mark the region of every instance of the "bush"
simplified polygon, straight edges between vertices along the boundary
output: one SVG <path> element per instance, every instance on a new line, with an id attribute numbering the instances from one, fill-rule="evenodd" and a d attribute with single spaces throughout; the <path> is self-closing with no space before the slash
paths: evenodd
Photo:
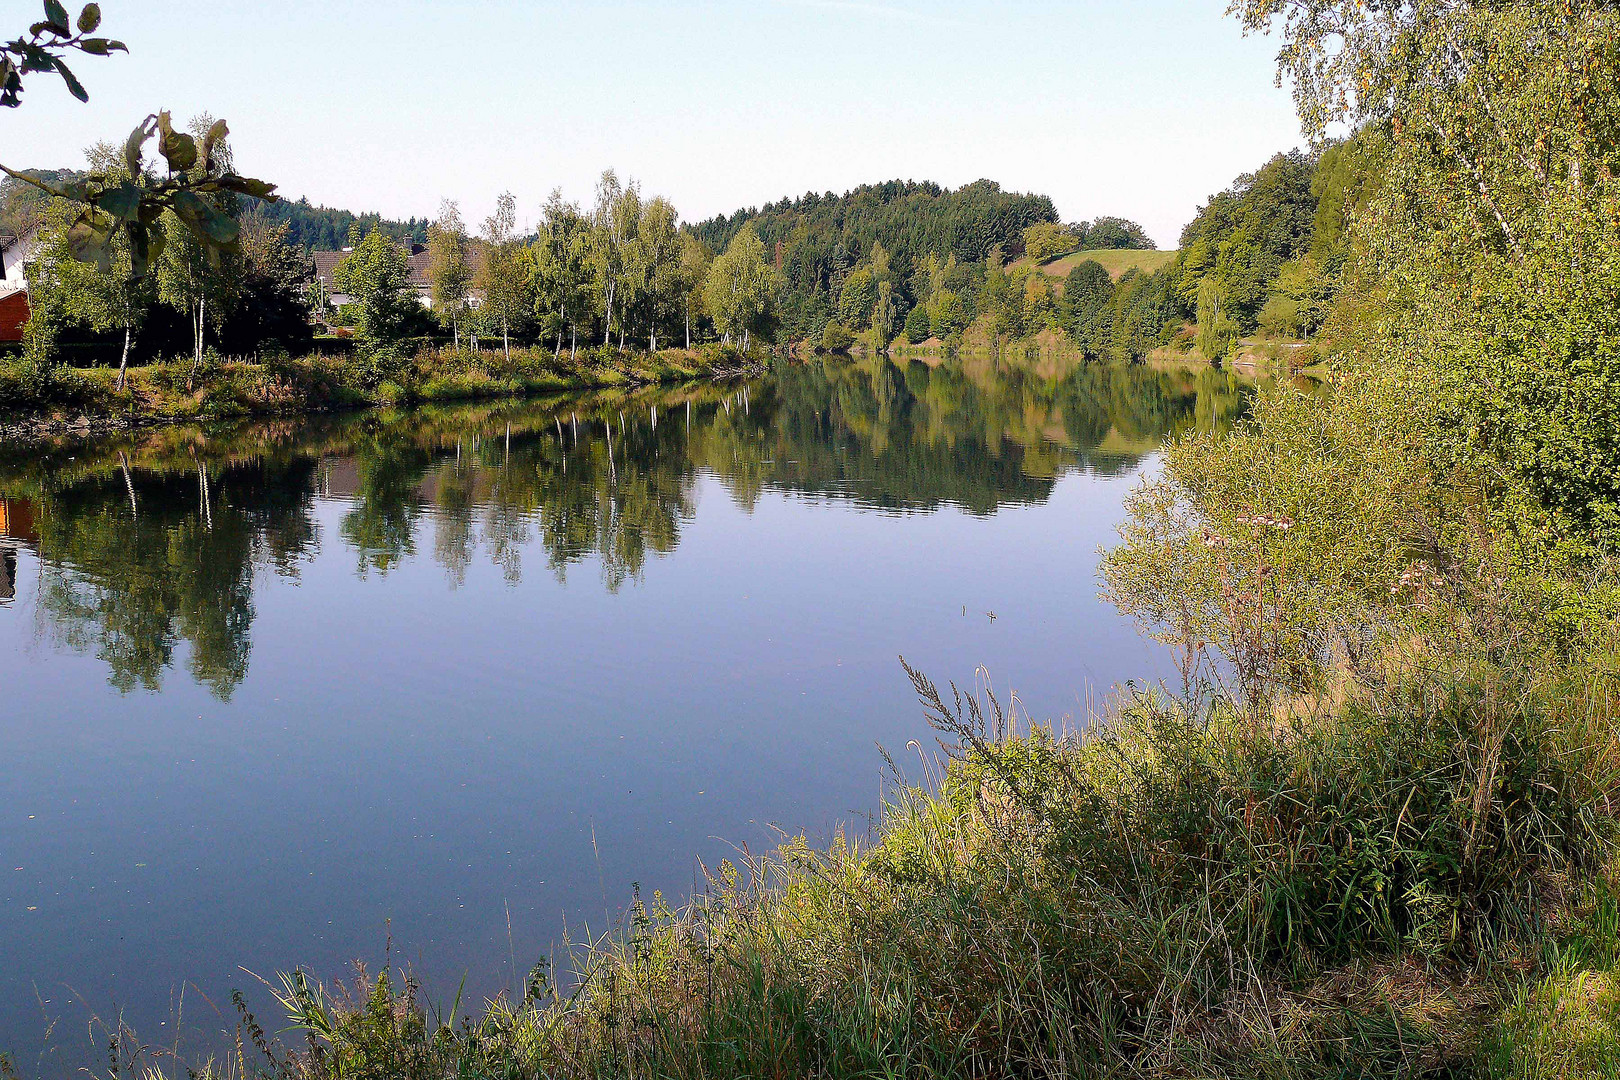
<path id="1" fill-rule="evenodd" d="M 855 340 L 853 332 L 847 327 L 835 320 L 828 322 L 822 330 L 820 346 L 824 351 L 833 352 L 840 352 L 847 351 Z"/>
<path id="2" fill-rule="evenodd" d="M 931 320 L 925 307 L 920 304 L 912 308 L 905 321 L 904 328 L 907 341 L 912 344 L 918 344 L 928 339 L 932 334 Z"/>

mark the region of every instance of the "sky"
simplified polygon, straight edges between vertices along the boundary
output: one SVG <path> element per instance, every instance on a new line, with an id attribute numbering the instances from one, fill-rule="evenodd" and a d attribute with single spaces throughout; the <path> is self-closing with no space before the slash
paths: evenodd
<path id="1" fill-rule="evenodd" d="M 475 226 L 505 189 L 518 197 L 520 222 L 532 223 L 551 188 L 588 203 L 596 177 L 608 166 L 671 199 L 688 222 L 790 196 L 900 178 L 957 186 L 987 177 L 1012 190 L 1049 194 L 1064 221 L 1114 214 L 1139 221 L 1162 247 L 1175 247 L 1180 230 L 1209 195 L 1301 140 L 1289 92 L 1274 85 L 1276 40 L 1244 36 L 1221 0 L 757 0 L 552 3 L 509 0 L 276 0 L 103 0 L 103 32 L 128 43 L 130 55 L 79 59 L 74 68 L 91 95 L 85 106 L 44 75 L 32 76 L 21 108 L 0 117 L 0 161 L 15 168 L 81 165 L 87 144 L 122 137 L 147 113 L 165 107 L 179 117 L 206 111 L 229 121 L 238 169 L 315 203 L 396 217 L 433 216 L 443 198 L 456 199 Z M 0 0 L 7 38 L 36 16 L 37 0 Z"/>

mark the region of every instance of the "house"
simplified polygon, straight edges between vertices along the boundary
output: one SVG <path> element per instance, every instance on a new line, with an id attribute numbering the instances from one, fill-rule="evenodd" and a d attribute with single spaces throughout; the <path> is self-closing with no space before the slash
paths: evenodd
<path id="1" fill-rule="evenodd" d="M 33 505 L 29 499 L 14 498 L 16 499 L 0 499 L 0 540 L 11 541 L 32 547 L 38 545 L 40 538 L 37 530 Z"/>
<path id="2" fill-rule="evenodd" d="M 333 251 L 314 251 L 312 255 L 315 277 L 321 292 L 330 307 L 337 308 L 353 301 L 353 297 L 338 291 L 333 283 L 333 274 L 337 265 L 352 251 L 352 246 Z M 414 292 L 424 307 L 432 308 L 429 254 L 425 246 L 409 241 L 401 241 L 398 246 L 406 256 L 408 265 L 408 288 Z M 475 249 L 468 252 L 468 261 L 476 271 L 481 261 L 481 252 Z M 477 306 L 476 297 L 471 304 Z"/>
<path id="3" fill-rule="evenodd" d="M 22 329 L 29 317 L 25 263 L 32 258 L 39 241 L 40 227 L 36 225 L 21 234 L 0 233 L 0 342 L 13 342 L 22 340 Z"/>
<path id="4" fill-rule="evenodd" d="M 0 605 L 10 604 L 15 598 L 19 548 L 37 549 L 39 540 L 32 504 L 26 499 L 0 499 Z"/>

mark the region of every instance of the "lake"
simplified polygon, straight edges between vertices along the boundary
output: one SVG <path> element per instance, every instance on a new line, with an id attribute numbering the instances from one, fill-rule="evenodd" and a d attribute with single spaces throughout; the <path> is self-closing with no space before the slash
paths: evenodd
<path id="1" fill-rule="evenodd" d="M 256 977 L 300 966 L 331 980 L 356 959 L 410 965 L 437 998 L 492 996 L 569 941 L 610 928 L 638 885 L 679 902 L 720 859 L 801 833 L 823 843 L 840 827 L 862 835 L 880 806 L 883 746 L 916 778 L 933 742 L 898 657 L 942 682 L 992 686 L 1035 720 L 1081 718 L 1120 680 L 1171 678 L 1174 662 L 1097 597 L 1096 551 L 1112 540 L 1123 500 L 1167 437 L 1238 417 L 1249 392 L 1234 376 L 1205 369 L 1112 368 L 1040 356 L 787 363 L 750 382 L 143 432 L 0 448 L 0 1039 L 26 1075 L 62 1075 L 99 1053 L 86 1024 L 119 1016 L 150 1042 L 205 1046 L 234 1023 L 228 991 L 243 988 L 271 1031 L 282 1026 Z"/>

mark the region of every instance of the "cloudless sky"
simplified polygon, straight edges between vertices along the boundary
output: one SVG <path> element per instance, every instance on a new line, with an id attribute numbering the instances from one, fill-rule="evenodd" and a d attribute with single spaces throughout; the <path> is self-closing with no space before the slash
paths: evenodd
<path id="1" fill-rule="evenodd" d="M 132 54 L 74 64 L 92 99 L 82 106 L 43 74 L 32 77 L 21 108 L 0 117 L 0 160 L 14 167 L 81 165 L 83 147 L 99 139 L 121 139 L 146 112 L 167 107 L 179 117 L 206 110 L 229 121 L 239 170 L 321 204 L 400 217 L 434 215 L 441 197 L 457 198 L 474 226 L 504 188 L 518 195 L 521 221 L 532 223 L 552 186 L 588 203 L 595 177 L 607 166 L 672 199 L 687 221 L 795 195 L 896 178 L 929 179 L 953 187 L 987 176 L 1009 189 L 1050 194 L 1065 221 L 1114 214 L 1136 219 L 1166 248 L 1205 198 L 1300 139 L 1288 92 L 1273 86 L 1275 40 L 1244 37 L 1219 0 L 762 0 L 524 3 L 514 0 L 103 0 L 104 32 L 127 42 Z M 38 16 L 37 0 L 0 0 L 8 38 Z"/>

